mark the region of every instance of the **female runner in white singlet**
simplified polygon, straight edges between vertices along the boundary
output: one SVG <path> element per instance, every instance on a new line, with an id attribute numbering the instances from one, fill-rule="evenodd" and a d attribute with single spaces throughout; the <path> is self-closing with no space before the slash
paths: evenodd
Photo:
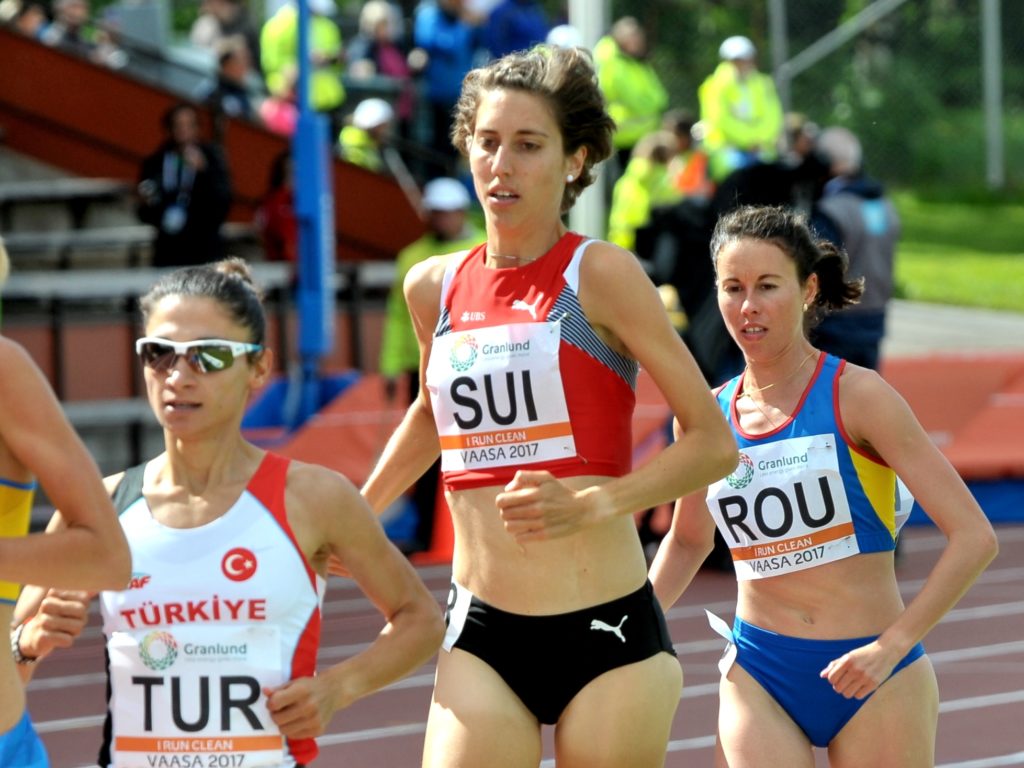
<path id="1" fill-rule="evenodd" d="M 251 394 L 265 384 L 273 369 L 262 305 L 243 260 L 231 258 L 215 264 L 180 269 L 162 276 L 141 301 L 145 335 L 136 342 L 151 406 L 164 431 L 165 451 L 145 464 L 106 478 L 133 554 L 134 574 L 128 589 L 99 595 L 107 646 L 110 699 L 99 765 L 123 767 L 175 764 L 287 768 L 310 763 L 318 753 L 315 737 L 323 733 L 334 713 L 419 667 L 437 650 L 443 628 L 439 607 L 406 559 L 394 547 L 358 491 L 346 478 L 324 467 L 286 459 L 258 448 L 244 438 L 239 427 Z M 382 614 L 386 625 L 368 648 L 317 672 L 322 600 L 329 556 L 337 559 Z"/>

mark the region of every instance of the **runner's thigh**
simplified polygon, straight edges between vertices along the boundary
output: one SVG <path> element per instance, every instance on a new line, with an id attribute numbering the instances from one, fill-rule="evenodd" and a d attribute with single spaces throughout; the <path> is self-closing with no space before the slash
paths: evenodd
<path id="1" fill-rule="evenodd" d="M 435 686 L 427 724 L 423 761 L 424 768 L 536 768 L 541 758 L 540 728 L 535 718 L 495 671 L 478 657 L 458 649 L 439 653 Z"/>
<path id="2" fill-rule="evenodd" d="M 556 762 L 558 768 L 618 768 L 625 765 L 634 768 L 656 768 L 664 765 L 667 743 L 682 687 L 682 672 L 678 659 L 663 651 L 648 659 L 613 669 L 594 679 L 575 696 L 561 716 L 555 732 Z"/>
<path id="3" fill-rule="evenodd" d="M 930 660 L 923 656 L 896 673 L 875 692 L 833 740 L 829 748 L 830 764 L 835 768 L 854 768 L 867 765 L 879 768 L 929 768 L 933 765 L 939 701 L 937 683 Z"/>
<path id="4" fill-rule="evenodd" d="M 739 664 L 733 664 L 727 676 L 721 680 L 718 726 L 721 753 L 725 758 L 725 764 L 734 768 L 812 768 L 814 764 L 813 750 L 806 736 L 785 711 Z M 721 765 L 720 760 L 716 760 L 716 765 Z"/>

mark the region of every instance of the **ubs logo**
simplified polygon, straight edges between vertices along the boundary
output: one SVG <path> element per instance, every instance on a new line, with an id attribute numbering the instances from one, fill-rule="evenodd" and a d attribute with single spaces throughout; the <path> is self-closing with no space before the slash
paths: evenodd
<path id="1" fill-rule="evenodd" d="M 728 485 L 735 489 L 742 489 L 749 485 L 753 478 L 754 472 L 754 466 L 752 460 L 744 453 L 740 451 L 738 465 L 734 472 L 725 478 Z"/>
<path id="2" fill-rule="evenodd" d="M 474 336 L 470 334 L 464 334 L 453 343 L 450 353 L 450 363 L 454 371 L 464 372 L 473 366 L 478 354 L 478 344 Z"/>

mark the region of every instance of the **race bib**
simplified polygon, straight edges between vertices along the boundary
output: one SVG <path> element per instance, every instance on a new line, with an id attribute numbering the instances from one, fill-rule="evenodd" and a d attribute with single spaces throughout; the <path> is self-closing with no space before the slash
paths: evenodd
<path id="1" fill-rule="evenodd" d="M 450 333 L 434 339 L 427 372 L 427 379 L 440 441 L 443 471 L 468 470 L 533 463 L 574 457 L 576 452 L 559 366 L 560 323 L 519 323 Z"/>
<path id="2" fill-rule="evenodd" d="M 457 641 L 463 630 L 473 597 L 469 590 L 453 581 L 452 580 L 450 588 L 445 615 L 446 632 L 442 642 L 443 650 L 450 652 Z"/>
<path id="3" fill-rule="evenodd" d="M 718 669 L 723 677 L 727 676 L 736 659 L 738 653 L 734 636 L 732 630 L 727 623 L 718 616 L 705 608 L 705 613 L 710 626 L 717 633 L 728 642 L 718 662 Z"/>
<path id="4" fill-rule="evenodd" d="M 112 693 L 114 765 L 118 768 L 220 768 L 285 766 L 284 740 L 269 715 L 261 688 L 279 686 L 286 680 L 281 664 L 278 627 L 245 625 L 209 627 L 177 626 L 173 628 L 114 633 L 108 644 Z"/>
<path id="5" fill-rule="evenodd" d="M 787 439 L 741 450 L 739 464 L 733 473 L 708 488 L 707 504 L 732 554 L 737 578 L 743 580 L 768 577 L 797 571 L 859 554 L 851 512 L 839 468 L 836 441 L 830 434 Z"/>

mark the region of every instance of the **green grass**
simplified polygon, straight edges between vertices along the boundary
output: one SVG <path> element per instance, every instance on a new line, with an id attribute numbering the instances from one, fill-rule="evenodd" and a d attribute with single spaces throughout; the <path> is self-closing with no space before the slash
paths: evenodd
<path id="1" fill-rule="evenodd" d="M 896 266 L 897 295 L 908 300 L 1024 312 L 1024 204 L 998 203 L 969 203 L 926 200 L 911 193 L 902 192 L 893 196 L 903 222 L 903 235 L 899 245 Z"/>

